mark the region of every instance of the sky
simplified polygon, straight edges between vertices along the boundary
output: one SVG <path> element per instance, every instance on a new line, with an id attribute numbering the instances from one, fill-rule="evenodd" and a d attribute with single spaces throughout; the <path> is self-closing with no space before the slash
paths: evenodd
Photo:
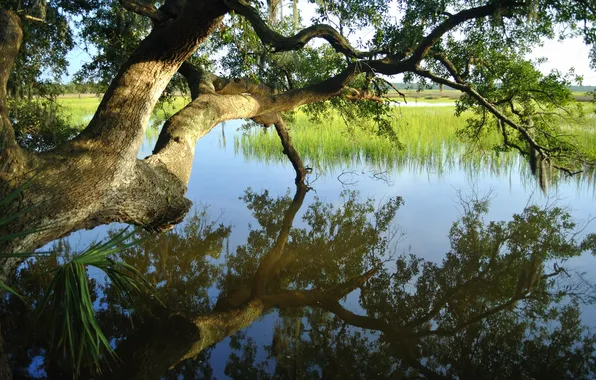
<path id="1" fill-rule="evenodd" d="M 549 60 L 546 63 L 540 66 L 541 71 L 545 73 L 549 72 L 553 69 L 557 69 L 563 73 L 568 71 L 571 67 L 575 68 L 576 73 L 584 77 L 583 86 L 596 85 L 596 72 L 589 67 L 589 47 L 585 45 L 580 38 L 575 38 L 564 42 L 552 41 L 545 41 L 544 45 L 535 49 L 531 58 L 545 57 Z"/>

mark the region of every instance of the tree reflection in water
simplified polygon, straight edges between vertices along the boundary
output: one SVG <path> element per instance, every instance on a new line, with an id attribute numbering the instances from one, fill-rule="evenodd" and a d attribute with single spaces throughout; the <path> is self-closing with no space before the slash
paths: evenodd
<path id="1" fill-rule="evenodd" d="M 161 302 L 137 300 L 135 310 L 124 309 L 115 292 L 101 279 L 96 279 L 95 295 L 99 321 L 115 346 L 120 362 L 107 363 L 102 375 L 83 374 L 81 378 L 132 379 L 189 379 L 214 377 L 209 356 L 215 344 L 230 336 L 230 350 L 224 374 L 236 378 L 486 378 L 589 378 L 596 375 L 596 337 L 580 321 L 580 307 L 594 300 L 591 286 L 563 269 L 566 259 L 594 249 L 594 236 L 579 242 L 574 233 L 577 227 L 563 208 L 530 206 L 507 222 L 484 222 L 489 203 L 486 199 L 462 201 L 463 216 L 454 223 L 449 234 L 451 248 L 441 263 L 428 262 L 412 253 L 397 254 L 395 242 L 401 235 L 394 221 L 403 199 L 391 198 L 378 208 L 373 200 L 360 200 L 356 192 L 345 192 L 339 207 L 316 199 L 304 211 L 301 222 L 296 220 L 308 190 L 299 186 L 293 196 L 274 197 L 247 189 L 242 198 L 259 224 L 250 230 L 246 243 L 229 252 L 226 246 L 232 228 L 210 220 L 206 211 L 197 211 L 184 227 L 152 237 L 119 256 L 146 275 Z M 31 369 L 31 363 L 40 364 L 37 373 L 52 378 L 72 377 L 62 355 L 47 348 L 45 331 L 17 299 L 5 299 L 3 322 L 6 347 L 12 354 L 14 368 Z M 40 274 L 61 259 L 52 256 L 31 262 L 20 273 L 19 290 L 31 300 L 40 299 L 49 280 Z M 260 348 L 245 328 L 267 315 L 272 322 L 271 343 Z M 55 247 L 65 255 L 70 254 L 69 246 L 62 241 Z M 216 300 L 209 299 L 209 288 L 220 290 Z M 277 309 L 277 318 L 268 314 Z"/>

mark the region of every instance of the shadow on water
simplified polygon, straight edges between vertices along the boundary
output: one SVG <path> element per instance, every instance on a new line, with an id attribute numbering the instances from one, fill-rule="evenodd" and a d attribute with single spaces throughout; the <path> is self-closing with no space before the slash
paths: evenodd
<path id="1" fill-rule="evenodd" d="M 125 307 L 110 284 L 100 277 L 93 281 L 95 305 L 100 323 L 121 360 L 105 364 L 103 375 L 81 374 L 82 378 L 129 379 L 266 378 L 487 378 L 590 378 L 596 376 L 596 335 L 580 317 L 582 308 L 595 302 L 594 285 L 567 266 L 568 260 L 596 249 L 596 239 L 589 234 L 583 241 L 565 208 L 529 206 L 505 222 L 487 222 L 488 198 L 460 198 L 461 215 L 448 232 L 450 247 L 438 262 L 427 260 L 403 245 L 403 228 L 399 227 L 403 198 L 366 199 L 354 191 L 343 191 L 339 202 L 327 202 L 301 186 L 292 194 L 276 196 L 266 190 L 246 189 L 240 198 L 253 217 L 244 241 L 233 244 L 230 237 L 236 227 L 227 224 L 223 216 L 213 219 L 206 208 L 197 208 L 182 225 L 164 234 L 147 236 L 146 240 L 115 258 L 136 266 L 156 289 L 160 303 L 150 297 L 135 300 L 135 308 Z M 48 348 L 44 322 L 34 320 L 30 311 L 16 298 L 4 298 L 2 320 L 6 347 L 19 374 L 59 379 L 72 377 L 63 351 Z M 36 306 L 50 280 L 43 274 L 60 260 L 60 254 L 30 262 L 19 272 L 18 288 Z M 63 240 L 54 247 L 63 255 L 69 253 L 69 244 Z"/>

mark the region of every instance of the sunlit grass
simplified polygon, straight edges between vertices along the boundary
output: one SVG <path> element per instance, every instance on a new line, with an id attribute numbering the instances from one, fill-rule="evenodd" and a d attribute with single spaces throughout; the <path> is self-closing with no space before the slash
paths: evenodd
<path id="1" fill-rule="evenodd" d="M 465 127 L 468 113 L 456 118 L 453 107 L 430 107 L 394 107 L 392 126 L 400 143 L 388 137 L 374 135 L 374 124 L 370 122 L 363 122 L 359 125 L 347 125 L 337 114 L 320 123 L 312 123 L 305 113 L 298 111 L 291 127 L 291 135 L 295 146 L 302 156 L 305 163 L 323 172 L 331 172 L 360 165 L 366 165 L 377 170 L 407 170 L 411 172 L 443 174 L 455 169 L 463 169 L 470 175 L 488 171 L 496 175 L 503 175 L 515 172 L 529 172 L 525 160 L 516 152 L 498 153 L 492 148 L 501 144 L 501 135 L 495 130 L 488 130 L 482 140 L 482 145 L 463 140 L 458 137 L 457 131 Z M 279 140 L 274 130 L 253 129 L 235 137 L 235 150 L 247 159 L 269 162 L 284 162 L 285 160 Z M 591 116 L 592 106 L 586 105 L 587 121 L 573 127 L 573 133 L 579 135 L 578 143 L 588 149 L 596 148 L 596 117 Z"/>
<path id="2" fill-rule="evenodd" d="M 101 100 L 101 96 L 66 96 L 58 98 L 58 103 L 61 107 L 65 115 L 68 115 L 70 123 L 75 126 L 84 126 L 89 122 L 99 106 Z M 178 96 L 169 101 L 161 102 L 156 107 L 153 112 L 152 120 L 156 120 L 163 121 L 180 109 L 189 102 L 189 99 L 182 96 Z"/>
<path id="3" fill-rule="evenodd" d="M 337 113 L 319 124 L 311 122 L 306 114 L 300 111 L 296 112 L 295 119 L 291 124 L 291 134 L 296 147 L 306 162 L 322 171 L 331 171 L 338 168 L 364 164 L 385 170 L 406 168 L 411 171 L 441 173 L 463 167 L 472 173 L 488 168 L 494 174 L 503 174 L 525 167 L 525 163 L 517 153 L 495 153 L 489 148 L 500 143 L 502 137 L 494 130 L 484 137 L 482 147 L 460 140 L 456 132 L 465 126 L 467 114 L 456 118 L 453 106 L 441 107 L 406 107 L 395 107 L 392 124 L 400 143 L 388 137 L 379 136 L 370 133 L 374 128 L 373 122 L 365 122 L 360 125 L 347 125 Z M 278 138 L 273 130 L 254 129 L 235 137 L 235 150 L 242 153 L 248 159 L 271 162 L 284 160 Z M 101 99 L 97 97 L 72 97 L 60 97 L 59 101 L 74 125 L 85 125 L 96 111 Z M 596 148 L 596 117 L 593 104 L 583 103 L 588 122 L 568 127 L 571 133 L 580 135 L 579 143 L 590 150 Z M 187 103 L 189 99 L 175 96 L 172 101 L 159 104 L 154 111 L 146 137 L 155 141 L 159 125 Z M 458 91 L 445 90 L 443 98 L 438 90 L 428 90 L 418 94 L 426 97 L 413 98 L 413 92 L 408 92 L 408 103 L 455 102 L 448 98 Z"/>
<path id="4" fill-rule="evenodd" d="M 337 167 L 347 167 L 357 164 L 365 164 L 382 169 L 405 168 L 416 171 L 431 171 L 440 173 L 463 164 L 471 167 L 492 166 L 497 170 L 505 163 L 512 164 L 518 161 L 517 155 L 488 155 L 476 151 L 474 146 L 462 143 L 456 135 L 457 130 L 465 126 L 465 119 L 456 117 L 452 107 L 396 107 L 392 124 L 399 141 L 398 143 L 389 137 L 375 135 L 368 132 L 374 129 L 373 122 L 358 126 L 346 125 L 338 114 L 319 124 L 313 124 L 303 112 L 297 112 L 295 120 L 291 125 L 291 133 L 295 147 L 307 162 L 321 170 L 331 170 Z M 267 161 L 284 160 L 278 137 L 273 130 L 254 129 L 236 137 L 235 146 L 237 152 L 242 152 L 247 159 L 254 158 Z M 497 144 L 500 137 L 495 133 L 490 135 L 488 141 Z"/>

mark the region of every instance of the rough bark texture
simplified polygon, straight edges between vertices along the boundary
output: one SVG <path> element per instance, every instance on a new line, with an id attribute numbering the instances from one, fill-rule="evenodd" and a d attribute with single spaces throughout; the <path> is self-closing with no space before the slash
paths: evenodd
<path id="1" fill-rule="evenodd" d="M 185 197 L 186 181 L 182 182 L 159 160 L 137 160 L 136 156 L 144 135 L 150 114 L 163 89 L 180 66 L 221 20 L 227 9 L 220 1 L 206 2 L 189 2 L 176 20 L 164 23 L 154 30 L 125 64 L 105 95 L 96 114 L 84 132 L 74 140 L 52 151 L 34 156 L 26 156 L 16 145 L 13 132 L 6 114 L 6 80 L 19 47 L 22 36 L 19 19 L 7 11 L 0 13 L 1 84 L 2 130 L 2 197 L 11 192 L 28 176 L 35 175 L 30 184 L 21 194 L 22 202 L 3 212 L 9 214 L 28 207 L 33 208 L 9 226 L 0 226 L 0 232 L 4 234 L 26 230 L 39 229 L 43 231 L 0 245 L 1 251 L 21 251 L 34 249 L 47 242 L 76 230 L 116 221 L 139 225 L 155 230 L 167 228 L 181 220 L 191 205 Z M 5 165 L 10 165 L 14 170 L 7 171 Z"/>
<path id="2" fill-rule="evenodd" d="M 15 139 L 14 130 L 8 116 L 7 91 L 7 82 L 23 39 L 23 33 L 20 20 L 13 12 L 0 9 L 0 196 L 9 192 L 10 182 L 20 173 L 25 171 L 27 161 L 24 153 L 18 146 Z"/>
<path id="3" fill-rule="evenodd" d="M 284 120 L 281 117 L 274 123 L 276 131 L 282 143 L 283 148 L 283 152 L 289 159 L 296 173 L 295 182 L 297 186 L 305 183 L 306 176 L 308 172 L 303 163 L 299 154 L 293 146 L 289 132 Z"/>

